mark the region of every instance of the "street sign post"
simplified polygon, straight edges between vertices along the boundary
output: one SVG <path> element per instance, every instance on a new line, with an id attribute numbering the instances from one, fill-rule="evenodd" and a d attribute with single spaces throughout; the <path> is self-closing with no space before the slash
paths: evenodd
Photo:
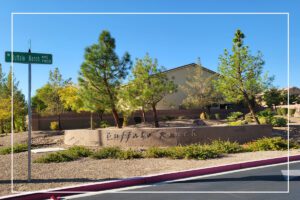
<path id="1" fill-rule="evenodd" d="M 35 53 L 31 53 L 31 49 L 29 49 L 28 53 L 26 52 L 12 52 L 6 51 L 5 54 L 5 62 L 16 63 L 28 64 L 28 182 L 32 181 L 31 180 L 31 140 L 32 120 L 31 99 L 31 64 L 52 64 L 52 54 Z"/>
<path id="2" fill-rule="evenodd" d="M 33 64 L 52 64 L 52 56 L 51 54 L 33 53 L 27 52 L 13 52 L 13 61 L 14 63 Z M 10 52 L 5 52 L 5 61 L 7 62 L 11 62 L 12 58 L 12 53 Z"/>

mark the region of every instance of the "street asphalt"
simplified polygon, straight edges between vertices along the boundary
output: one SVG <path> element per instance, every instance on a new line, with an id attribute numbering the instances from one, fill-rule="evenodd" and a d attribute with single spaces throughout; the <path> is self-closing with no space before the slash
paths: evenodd
<path id="1" fill-rule="evenodd" d="M 299 171 L 295 171 L 300 169 L 300 162 L 290 163 L 290 170 L 293 171 L 292 176 L 290 176 L 290 192 L 287 194 L 288 187 L 286 174 L 287 164 L 283 164 L 259 168 L 255 168 L 248 170 L 242 170 L 223 174 L 206 176 L 202 176 L 168 182 L 164 182 L 150 185 L 145 185 L 137 187 L 131 187 L 110 191 L 109 193 L 103 192 L 96 194 L 89 194 L 73 196 L 72 199 L 89 200 L 161 200 L 171 199 L 174 200 L 194 200 L 198 199 L 209 200 L 249 200 L 264 200 L 268 199 L 277 200 L 296 200 L 300 199 L 300 180 Z M 228 192 L 226 193 L 213 193 L 216 192 Z"/>

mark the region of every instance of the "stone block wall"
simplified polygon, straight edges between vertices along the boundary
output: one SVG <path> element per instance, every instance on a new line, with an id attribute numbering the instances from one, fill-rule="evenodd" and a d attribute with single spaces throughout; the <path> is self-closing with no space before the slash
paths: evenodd
<path id="1" fill-rule="evenodd" d="M 65 144 L 70 145 L 99 146 L 107 147 L 108 146 L 131 147 L 152 147 L 156 146 L 163 147 L 181 145 L 187 145 L 197 143 L 203 144 L 208 143 L 214 140 L 228 140 L 234 142 L 245 143 L 263 137 L 270 137 L 272 134 L 272 127 L 269 125 L 246 125 L 242 126 L 215 126 L 191 127 L 163 128 L 126 128 L 120 129 L 112 128 L 114 129 L 80 130 L 66 130 L 64 140 Z"/>

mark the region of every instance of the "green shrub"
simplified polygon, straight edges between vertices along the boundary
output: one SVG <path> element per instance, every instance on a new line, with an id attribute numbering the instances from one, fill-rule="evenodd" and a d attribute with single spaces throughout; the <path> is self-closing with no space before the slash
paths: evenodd
<path id="1" fill-rule="evenodd" d="M 48 154 L 38 158 L 35 160 L 33 161 L 36 163 L 52 163 L 67 162 L 76 160 L 80 157 L 75 153 L 67 150 L 59 152 L 57 152 Z"/>
<path id="2" fill-rule="evenodd" d="M 118 158 L 118 155 L 121 151 L 122 150 L 118 147 L 105 147 L 95 152 L 94 153 L 92 156 L 93 158 L 98 159 L 111 159 Z"/>
<path id="3" fill-rule="evenodd" d="M 1 147 L 0 150 L 0 155 L 4 155 L 12 153 L 11 152 L 11 147 Z"/>
<path id="4" fill-rule="evenodd" d="M 100 120 L 100 124 L 99 127 L 102 128 L 106 128 L 110 126 L 110 124 L 106 121 L 102 120 L 101 122 Z"/>
<path id="5" fill-rule="evenodd" d="M 236 142 L 224 141 L 219 140 L 214 140 L 210 146 L 215 149 L 220 153 L 226 154 L 231 153 L 236 153 L 243 152 L 244 150 L 242 146 Z"/>
<path id="6" fill-rule="evenodd" d="M 74 146 L 68 149 L 69 152 L 74 154 L 78 156 L 79 157 L 87 157 L 91 155 L 92 153 L 93 152 L 89 149 L 85 147 L 81 146 Z"/>
<path id="7" fill-rule="evenodd" d="M 200 115 L 200 119 L 203 120 L 207 119 L 208 114 L 206 112 L 202 112 Z"/>
<path id="8" fill-rule="evenodd" d="M 191 145 L 184 147 L 185 157 L 187 159 L 191 159 L 204 160 L 212 158 L 217 158 L 222 156 L 220 152 L 216 149 L 208 145 Z"/>
<path id="9" fill-rule="evenodd" d="M 186 155 L 185 148 L 187 147 L 180 146 L 176 146 L 174 147 L 170 147 L 166 149 L 169 158 L 176 159 L 182 159 L 186 157 Z"/>
<path id="10" fill-rule="evenodd" d="M 276 108 L 276 111 L 277 115 L 282 115 L 281 108 Z"/>
<path id="11" fill-rule="evenodd" d="M 257 113 L 257 116 L 267 117 L 271 117 L 274 116 L 274 111 L 273 113 L 272 109 L 268 108 L 267 109 L 260 111 Z"/>
<path id="12" fill-rule="evenodd" d="M 227 121 L 231 122 L 235 121 L 243 115 L 243 113 L 241 112 L 231 112 L 227 118 Z"/>
<path id="13" fill-rule="evenodd" d="M 228 123 L 229 126 L 241 126 L 247 124 L 247 122 L 243 120 L 236 120 L 238 121 L 233 121 Z"/>
<path id="14" fill-rule="evenodd" d="M 134 150 L 130 149 L 128 150 L 120 151 L 117 155 L 118 158 L 123 160 L 130 159 L 136 159 L 143 158 L 143 154 L 139 151 Z"/>
<path id="15" fill-rule="evenodd" d="M 214 115 L 216 120 L 220 120 L 221 118 L 220 114 L 219 113 L 215 113 L 215 115 Z"/>
<path id="16" fill-rule="evenodd" d="M 38 163 L 52 163 L 67 162 L 76 160 L 82 157 L 87 157 L 91 155 L 92 153 L 92 151 L 85 147 L 81 146 L 75 146 L 66 150 L 58 152 L 50 153 L 38 158 L 33 162 Z"/>
<path id="17" fill-rule="evenodd" d="M 54 130 L 58 130 L 59 128 L 59 123 L 56 121 L 54 121 L 50 123 L 50 129 L 54 131 Z"/>
<path id="18" fill-rule="evenodd" d="M 296 109 L 289 109 L 289 113 L 291 117 L 294 116 L 294 115 L 296 111 Z"/>
<path id="19" fill-rule="evenodd" d="M 148 148 L 145 152 L 145 157 L 150 158 L 157 158 L 170 157 L 170 153 L 169 149 L 165 148 L 151 147 L 152 148 Z"/>
<path id="20" fill-rule="evenodd" d="M 280 137 L 266 138 L 267 137 L 260 139 L 259 139 L 253 142 L 248 143 L 246 149 L 250 151 L 268 151 L 283 150 L 287 150 L 288 145 L 286 140 Z"/>
<path id="21" fill-rule="evenodd" d="M 271 122 L 272 126 L 277 127 L 285 127 L 287 124 L 287 120 L 285 118 L 281 117 L 275 117 L 271 119 Z"/>
<path id="22" fill-rule="evenodd" d="M 245 116 L 245 120 L 248 124 L 249 123 L 253 122 L 253 118 L 251 113 L 247 113 Z"/>
<path id="23" fill-rule="evenodd" d="M 258 119 L 261 125 L 262 124 L 271 124 L 271 122 L 272 118 L 261 116 L 259 117 L 258 118 Z"/>
<path id="24" fill-rule="evenodd" d="M 281 109 L 280 113 L 281 111 L 281 115 L 286 116 L 288 112 L 288 109 L 286 108 L 279 108 Z"/>
<path id="25" fill-rule="evenodd" d="M 28 148 L 27 144 L 14 144 L 13 147 L 13 153 L 17 153 L 24 152 L 28 150 Z M 3 147 L 1 148 L 0 149 L 0 155 L 4 155 L 12 153 L 11 152 L 11 147 Z"/>

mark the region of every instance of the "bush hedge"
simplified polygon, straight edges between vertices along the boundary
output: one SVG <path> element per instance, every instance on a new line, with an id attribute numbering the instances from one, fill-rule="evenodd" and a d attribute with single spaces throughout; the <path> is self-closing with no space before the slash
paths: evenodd
<path id="1" fill-rule="evenodd" d="M 74 154 L 74 152 L 71 152 L 67 150 L 64 151 L 52 153 L 46 155 L 36 159 L 35 161 L 34 159 L 34 163 L 54 163 L 65 162 L 72 161 L 76 160 L 80 158 L 78 155 Z"/>
<path id="2" fill-rule="evenodd" d="M 288 149 L 288 145 L 287 140 L 284 139 L 280 137 L 266 138 L 267 137 L 260 139 L 253 142 L 248 143 L 245 148 L 249 151 L 269 151 L 282 150 L 286 150 Z M 293 143 L 291 143 L 290 148 L 294 148 L 297 146 Z"/>
<path id="3" fill-rule="evenodd" d="M 92 151 L 85 147 L 81 146 L 75 146 L 73 147 L 72 147 L 67 150 L 62 151 L 48 154 L 45 155 L 36 159 L 34 162 L 37 163 L 55 163 L 72 161 L 76 160 L 82 157 L 87 157 L 91 155 L 92 155 Z"/>
<path id="4" fill-rule="evenodd" d="M 145 152 L 144 154 L 146 158 L 159 158 L 168 157 L 170 156 L 170 152 L 168 148 L 150 147 L 152 148 L 148 148 Z"/>
<path id="5" fill-rule="evenodd" d="M 121 151 L 122 150 L 118 147 L 106 147 L 104 148 L 103 148 L 95 152 L 94 153 L 92 156 L 93 158 L 100 159 L 111 159 L 118 158 L 118 155 Z"/>
<path id="6" fill-rule="evenodd" d="M 224 154 L 235 153 L 239 153 L 244 151 L 244 150 L 242 146 L 236 142 L 224 141 L 220 140 L 216 140 L 211 143 L 211 147 L 217 149 L 220 153 Z"/>
<path id="7" fill-rule="evenodd" d="M 282 117 L 275 117 L 271 119 L 271 122 L 272 126 L 277 127 L 286 127 L 287 123 L 287 119 L 286 119 Z"/>
<path id="8" fill-rule="evenodd" d="M 94 152 L 84 147 L 76 146 L 64 151 L 53 153 L 48 154 L 39 158 L 34 161 L 36 163 L 67 162 L 76 160 L 80 158 L 89 156 L 95 159 L 120 159 L 125 160 L 129 159 L 150 158 L 159 158 L 182 159 L 191 159 L 202 160 L 218 158 L 223 156 L 227 154 L 245 152 L 264 151 L 287 150 L 288 146 L 287 140 L 280 137 L 275 137 L 271 138 L 264 138 L 248 143 L 244 145 L 241 145 L 236 142 L 224 141 L 218 140 L 214 141 L 210 144 L 203 144 L 205 145 L 196 144 L 184 146 L 178 146 L 162 148 L 156 147 L 151 147 L 144 151 L 132 150 L 133 149 L 126 150 L 122 150 L 118 147 L 106 147 Z M 300 146 L 294 142 L 290 142 L 290 148 L 300 148 Z"/>
<path id="9" fill-rule="evenodd" d="M 141 151 L 139 151 L 130 149 L 128 150 L 120 151 L 117 156 L 118 159 L 126 160 L 129 159 L 136 159 L 143 158 L 143 155 Z"/>

